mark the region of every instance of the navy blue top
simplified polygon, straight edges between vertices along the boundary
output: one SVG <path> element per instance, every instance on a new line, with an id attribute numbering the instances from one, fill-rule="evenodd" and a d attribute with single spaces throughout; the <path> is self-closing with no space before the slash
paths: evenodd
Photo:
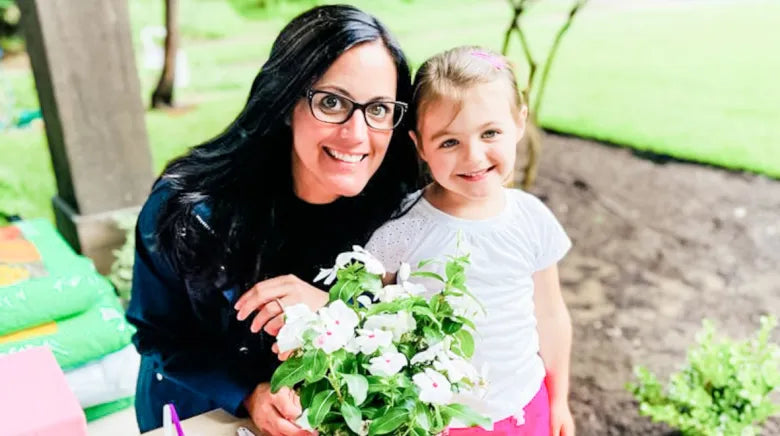
<path id="1" fill-rule="evenodd" d="M 166 183 L 157 183 L 139 215 L 136 231 L 136 249 L 131 298 L 126 318 L 138 329 L 132 340 L 142 356 L 136 395 L 136 413 L 140 430 L 144 432 L 162 426 L 162 405 L 174 402 L 179 416 L 184 419 L 219 407 L 237 416 L 246 416 L 242 401 L 260 382 L 267 381 L 280 362 L 270 350 L 273 339 L 265 333 L 253 334 L 248 330 L 253 316 L 242 322 L 237 321 L 233 304 L 245 290 L 231 287 L 228 279 L 210 284 L 198 284 L 182 279 L 168 254 L 160 250 L 155 236 L 159 211 L 170 191 Z M 354 244 L 364 245 L 367 237 L 350 230 L 355 214 L 348 211 L 349 201 L 338 200 L 328 205 L 311 205 L 293 197 L 288 203 L 282 227 L 284 244 L 269 262 L 268 276 L 293 274 L 310 283 L 321 267 L 332 267 L 337 254 L 348 249 Z M 208 227 L 209 207 L 200 205 L 193 210 L 199 221 Z M 203 292 L 203 286 L 213 288 L 213 292 Z"/>

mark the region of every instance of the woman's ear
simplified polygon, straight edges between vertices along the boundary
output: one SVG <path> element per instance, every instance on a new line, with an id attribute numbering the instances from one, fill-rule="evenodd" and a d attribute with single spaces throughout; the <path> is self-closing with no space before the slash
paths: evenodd
<path id="1" fill-rule="evenodd" d="M 424 161 L 426 160 L 425 157 L 421 141 L 414 130 L 409 130 L 408 133 L 414 144 L 416 148 L 421 159 Z"/>

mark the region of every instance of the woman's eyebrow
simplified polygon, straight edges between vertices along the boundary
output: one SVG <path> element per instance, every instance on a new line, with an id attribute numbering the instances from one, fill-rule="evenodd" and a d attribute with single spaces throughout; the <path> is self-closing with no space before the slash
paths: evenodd
<path id="1" fill-rule="evenodd" d="M 335 85 L 322 85 L 316 89 L 331 90 L 335 91 L 340 94 L 353 100 L 357 100 L 347 90 L 339 86 Z M 368 102 L 379 101 L 393 101 L 393 97 L 385 96 L 372 97 Z"/>

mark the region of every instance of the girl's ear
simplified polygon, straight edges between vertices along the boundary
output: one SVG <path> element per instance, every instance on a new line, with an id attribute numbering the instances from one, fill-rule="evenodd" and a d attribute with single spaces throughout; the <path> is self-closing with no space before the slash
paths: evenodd
<path id="1" fill-rule="evenodd" d="M 528 105 L 523 105 L 518 113 L 516 121 L 518 136 L 517 141 L 520 141 L 522 138 L 526 129 L 527 124 L 528 120 Z"/>
<path id="2" fill-rule="evenodd" d="M 409 130 L 408 133 L 414 144 L 416 148 L 421 159 L 424 161 L 426 160 L 425 157 L 422 145 L 422 142 L 418 137 L 414 130 Z"/>

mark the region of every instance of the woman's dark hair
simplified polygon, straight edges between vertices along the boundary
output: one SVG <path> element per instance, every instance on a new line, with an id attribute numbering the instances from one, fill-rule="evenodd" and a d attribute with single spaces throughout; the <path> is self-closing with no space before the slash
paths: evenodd
<path id="1" fill-rule="evenodd" d="M 157 237 L 162 250 L 168 253 L 179 273 L 185 280 L 200 279 L 211 281 L 217 277 L 219 265 L 229 265 L 231 279 L 236 285 L 248 287 L 263 278 L 263 260 L 267 253 L 273 253 L 280 241 L 274 240 L 279 224 L 280 201 L 292 195 L 292 132 L 289 123 L 293 109 L 304 94 L 343 52 L 363 42 L 380 41 L 387 47 L 397 69 L 397 100 L 409 103 L 411 96 L 411 80 L 408 64 L 397 42 L 376 18 L 354 7 L 337 5 L 316 7 L 293 19 L 281 32 L 274 43 L 269 58 L 254 80 L 246 105 L 235 121 L 221 134 L 168 164 L 161 177 L 172 191 L 159 212 Z M 418 187 L 418 158 L 406 132 L 409 126 L 405 122 L 396 128 L 383 162 L 360 195 L 349 199 L 361 214 L 359 235 L 366 238 L 379 226 L 397 212 L 404 197 Z M 207 205 L 210 211 L 208 218 L 197 212 L 201 204 Z"/>

